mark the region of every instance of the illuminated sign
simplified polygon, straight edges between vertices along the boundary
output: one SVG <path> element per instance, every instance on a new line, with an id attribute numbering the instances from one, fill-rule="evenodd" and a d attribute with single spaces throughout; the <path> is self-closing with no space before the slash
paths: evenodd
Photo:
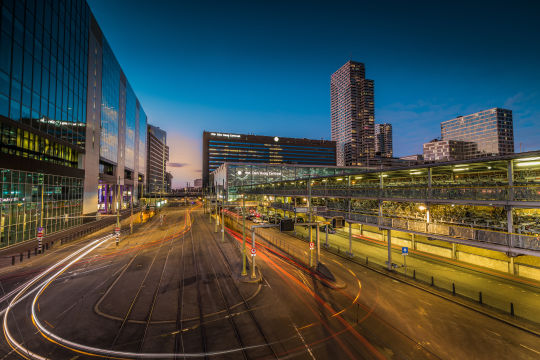
<path id="1" fill-rule="evenodd" d="M 220 137 L 233 138 L 239 138 L 242 136 L 240 135 L 234 134 L 220 133 L 216 133 L 212 132 L 211 135 L 212 136 Z"/>

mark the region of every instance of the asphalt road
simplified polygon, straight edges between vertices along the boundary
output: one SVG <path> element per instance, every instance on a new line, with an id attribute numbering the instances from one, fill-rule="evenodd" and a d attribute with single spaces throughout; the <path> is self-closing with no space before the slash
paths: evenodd
<path id="1" fill-rule="evenodd" d="M 495 308 L 506 312 L 510 310 L 510 303 L 514 304 L 516 315 L 540 324 L 540 312 L 538 308 L 540 304 L 540 283 L 530 279 L 520 278 L 481 267 L 411 250 L 407 260 L 407 274 L 410 278 L 414 269 L 416 278 L 428 283 L 433 275 L 436 286 L 452 292 L 452 284 L 455 284 L 456 292 L 471 299 L 477 300 L 480 291 L 483 295 L 483 302 Z M 387 244 L 373 239 L 368 236 L 352 235 L 352 252 L 357 259 L 363 260 L 368 256 L 370 263 L 377 263 L 384 267 L 387 260 Z M 328 239 L 329 245 L 334 248 L 338 247 L 343 251 L 348 251 L 349 247 L 348 233 L 339 230 L 336 234 L 329 234 Z M 401 253 L 399 246 L 392 251 L 392 262 L 401 266 L 404 262 L 404 258 Z M 301 226 L 296 227 L 297 234 L 307 238 L 309 231 Z M 321 232 L 320 237 L 321 242 L 325 242 L 325 233 Z M 403 274 L 405 268 L 401 267 L 397 270 Z"/>
<path id="2" fill-rule="evenodd" d="M 140 359 L 144 358 L 267 359 L 466 359 L 537 359 L 540 355 L 539 339 L 535 336 L 406 285 L 330 254 L 323 254 L 322 262 L 336 280 L 329 280 L 306 268 L 299 260 L 262 241 L 257 246 L 257 263 L 262 282 L 250 282 L 240 275 L 242 260 L 240 255 L 241 235 L 228 231 L 224 243 L 200 208 L 189 210 L 172 207 L 164 210 L 166 224 L 160 225 L 159 216 L 152 219 L 132 235 L 124 237 L 117 248 L 112 238 L 104 237 L 83 241 L 58 249 L 24 269 L 3 270 L 0 281 L 4 286 L 2 309 L 8 309 L 7 318 L 3 318 L 4 338 L 0 346 L 0 359 L 34 358 L 62 359 L 119 358 Z M 288 247 L 302 254 L 306 244 L 291 237 L 285 237 Z M 36 279 L 24 289 L 24 284 Z"/>

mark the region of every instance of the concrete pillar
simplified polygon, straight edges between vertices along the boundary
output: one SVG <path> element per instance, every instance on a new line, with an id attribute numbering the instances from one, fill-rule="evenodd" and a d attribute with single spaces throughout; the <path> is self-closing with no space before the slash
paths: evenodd
<path id="1" fill-rule="evenodd" d="M 514 275 L 516 275 L 514 259 L 516 258 L 514 256 L 510 256 L 509 260 L 508 269 L 509 274 Z"/>
<path id="2" fill-rule="evenodd" d="M 457 245 L 456 243 L 452 243 L 452 259 L 456 260 L 457 258 Z"/>
<path id="3" fill-rule="evenodd" d="M 363 235 L 363 224 L 359 224 L 360 235 Z"/>
<path id="4" fill-rule="evenodd" d="M 352 250 L 352 224 L 353 223 L 349 222 L 349 250 L 348 254 L 351 256 L 353 255 Z"/>
<path id="5" fill-rule="evenodd" d="M 347 193 L 348 196 L 349 194 L 348 201 L 348 216 L 350 220 L 351 218 L 351 201 L 350 192 L 351 180 L 351 176 L 348 176 Z"/>
<path id="6" fill-rule="evenodd" d="M 432 182 L 432 167 L 428 168 L 428 198 L 432 197 L 431 196 Z"/>
<path id="7" fill-rule="evenodd" d="M 391 244 L 391 231 L 389 228 L 387 231 L 387 235 L 388 253 L 388 270 L 392 270 L 392 263 Z"/>
<path id="8" fill-rule="evenodd" d="M 325 226 L 325 247 L 328 248 L 328 229 L 329 225 L 327 223 Z"/>
<path id="9" fill-rule="evenodd" d="M 411 248 L 414 250 L 416 250 L 416 243 L 415 234 L 413 234 L 415 233 L 411 234 Z"/>
<path id="10" fill-rule="evenodd" d="M 320 232 L 319 227 L 317 224 L 316 231 L 316 239 L 317 253 L 316 266 L 318 266 L 320 262 Z"/>

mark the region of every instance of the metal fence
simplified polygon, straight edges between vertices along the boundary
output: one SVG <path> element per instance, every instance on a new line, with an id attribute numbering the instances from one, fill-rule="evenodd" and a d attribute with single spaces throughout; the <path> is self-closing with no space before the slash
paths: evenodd
<path id="1" fill-rule="evenodd" d="M 532 186 L 496 187 L 455 187 L 451 186 L 445 187 L 410 187 L 392 186 L 380 188 L 381 187 L 360 187 L 342 185 L 338 186 L 315 186 L 311 188 L 311 196 L 357 197 L 369 199 L 391 198 L 408 199 L 464 200 L 483 201 L 540 201 L 540 186 Z M 308 196 L 308 188 L 289 185 L 284 186 L 272 185 L 267 185 L 263 186 L 252 186 L 238 187 L 237 193 L 293 196 Z"/>
<path id="2" fill-rule="evenodd" d="M 437 223 L 429 223 L 421 221 L 397 218 L 382 217 L 349 212 L 341 210 L 329 210 L 324 212 L 320 212 L 317 214 L 328 218 L 336 216 L 341 216 L 348 220 L 379 227 L 386 227 L 406 231 L 410 231 L 422 233 L 426 236 L 433 235 L 439 235 L 466 240 L 483 242 L 524 249 L 536 250 L 540 250 L 540 238 L 534 236 L 493 231 L 453 225 Z M 292 211 L 294 210 L 293 204 L 274 202 L 271 207 Z"/>

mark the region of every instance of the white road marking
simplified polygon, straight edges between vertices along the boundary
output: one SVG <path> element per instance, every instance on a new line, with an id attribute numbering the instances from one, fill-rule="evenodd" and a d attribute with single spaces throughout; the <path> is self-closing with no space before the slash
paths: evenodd
<path id="1" fill-rule="evenodd" d="M 540 355 L 540 351 L 538 351 L 527 346 L 522 344 L 519 345 L 522 346 L 522 347 L 527 349 L 535 353 Z"/>
<path id="2" fill-rule="evenodd" d="M 486 329 L 486 330 L 495 335 L 499 337 L 501 337 L 501 335 L 495 332 L 488 329 Z"/>
<path id="3" fill-rule="evenodd" d="M 303 337 L 299 331 L 296 325 L 294 323 L 293 325 L 294 327 L 298 335 L 298 336 L 301 340 L 305 347 L 307 351 L 310 355 L 313 360 L 315 360 L 313 353 L 308 345 L 305 341 Z"/>

